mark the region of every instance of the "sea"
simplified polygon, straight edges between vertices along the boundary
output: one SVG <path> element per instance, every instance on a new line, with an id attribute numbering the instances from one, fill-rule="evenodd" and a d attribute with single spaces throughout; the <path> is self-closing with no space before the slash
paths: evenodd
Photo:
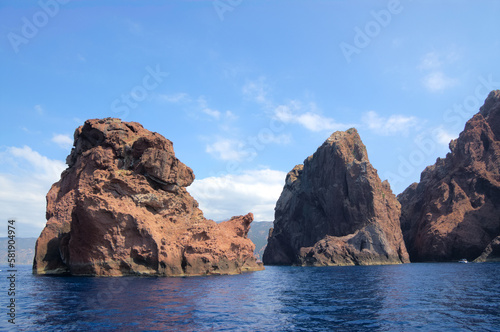
<path id="1" fill-rule="evenodd" d="M 180 277 L 64 277 L 31 275 L 31 266 L 17 266 L 14 280 L 5 266 L 0 266 L 1 317 L 0 330 L 5 331 L 500 331 L 500 263 L 465 264 L 455 263 L 413 263 L 401 265 L 333 267 L 287 267 L 269 266 L 263 271 L 227 276 Z M 9 322 L 12 307 L 8 307 L 13 297 L 15 302 L 15 324 Z M 15 290 L 15 297 L 8 294 L 13 286 Z"/>

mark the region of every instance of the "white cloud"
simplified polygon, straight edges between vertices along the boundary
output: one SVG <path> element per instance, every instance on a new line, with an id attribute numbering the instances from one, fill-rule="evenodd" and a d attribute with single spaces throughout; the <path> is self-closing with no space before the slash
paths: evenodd
<path id="1" fill-rule="evenodd" d="M 238 118 L 235 114 L 230 111 L 222 112 L 218 110 L 213 109 L 209 107 L 207 102 L 203 96 L 200 96 L 197 101 L 198 101 L 198 106 L 201 110 L 201 112 L 208 115 L 214 119 L 215 120 L 219 120 L 223 119 L 228 120 L 234 120 Z"/>
<path id="2" fill-rule="evenodd" d="M 387 118 L 379 116 L 375 111 L 369 111 L 362 116 L 362 121 L 364 125 L 377 134 L 385 136 L 395 135 L 399 134 L 408 135 L 411 128 L 416 126 L 419 124 L 419 120 L 415 116 L 392 115 Z"/>
<path id="3" fill-rule="evenodd" d="M 294 121 L 296 117 L 293 113 L 301 108 L 299 105 L 301 104 L 296 101 L 292 101 L 287 105 L 280 105 L 276 107 L 274 111 L 274 115 L 276 119 L 286 123 L 290 123 Z"/>
<path id="4" fill-rule="evenodd" d="M 270 221 L 274 220 L 274 209 L 276 202 L 280 195 L 284 185 L 286 174 L 285 172 L 267 169 L 261 170 L 249 170 L 237 175 L 230 174 L 217 177 L 210 177 L 199 180 L 195 180 L 191 186 L 186 188 L 200 204 L 200 208 L 204 213 L 205 217 L 215 220 L 224 220 L 233 216 L 245 214 L 249 212 L 254 213 L 254 219 L 258 221 Z"/>
<path id="5" fill-rule="evenodd" d="M 45 197 L 51 186 L 55 182 L 59 180 L 61 172 L 67 167 L 62 161 L 57 160 L 53 160 L 41 155 L 27 146 L 21 148 L 15 147 L 9 147 L 0 153 L 0 159 L 2 163 L 2 171 L 0 174 L 0 220 L 7 220 L 12 218 L 16 220 L 17 235 L 22 236 L 37 237 L 45 225 L 45 212 L 46 202 Z M 0 228 L 0 236 L 5 236 L 5 230 Z"/>
<path id="6" fill-rule="evenodd" d="M 274 118 L 285 123 L 299 124 L 311 131 L 332 131 L 349 129 L 353 125 L 338 123 L 332 118 L 325 117 L 317 113 L 315 104 L 311 103 L 306 106 L 304 111 L 304 107 L 299 101 L 292 101 L 287 104 L 276 107 L 274 111 Z"/>
<path id="7" fill-rule="evenodd" d="M 425 54 L 422 59 L 418 67 L 418 68 L 422 70 L 426 70 L 433 69 L 441 67 L 442 63 L 441 59 L 440 61 L 440 56 L 435 52 L 430 52 L 426 54 Z"/>
<path id="8" fill-rule="evenodd" d="M 202 108 L 202 112 L 218 120 L 219 119 L 221 115 L 220 111 L 211 109 L 206 107 L 207 108 Z"/>
<path id="9" fill-rule="evenodd" d="M 444 68 L 455 62 L 459 59 L 459 55 L 456 52 L 452 51 L 445 53 L 433 51 L 425 54 L 417 67 L 421 71 L 425 74 L 422 79 L 423 86 L 431 92 L 439 92 L 457 85 L 459 80 L 451 77 L 444 73 Z"/>
<path id="10" fill-rule="evenodd" d="M 446 130 L 441 126 L 433 130 L 433 132 L 435 136 L 436 141 L 440 144 L 447 146 L 449 145 L 450 141 L 458 137 L 458 135 L 456 134 L 451 133 Z"/>
<path id="11" fill-rule="evenodd" d="M 36 169 L 32 176 L 40 180 L 44 181 L 48 180 L 52 181 L 54 179 L 59 177 L 61 173 L 66 167 L 62 161 L 57 160 L 53 160 L 41 155 L 27 146 L 23 146 L 22 148 L 12 147 L 7 148 L 7 157 L 17 165 L 20 170 Z"/>
<path id="12" fill-rule="evenodd" d="M 454 86 L 458 84 L 458 80 L 447 76 L 441 71 L 435 71 L 426 75 L 423 79 L 423 84 L 429 91 L 434 92 L 438 92 Z"/>
<path id="13" fill-rule="evenodd" d="M 288 144 L 292 142 L 292 138 L 291 134 L 285 134 L 277 135 L 273 133 L 274 134 L 264 136 L 264 135 L 259 136 L 257 137 L 261 139 L 262 143 L 272 143 L 277 144 L 284 145 Z"/>
<path id="14" fill-rule="evenodd" d="M 216 138 L 213 143 L 207 144 L 206 148 L 206 152 L 210 154 L 214 157 L 221 160 L 226 161 L 241 161 L 255 157 L 255 151 L 246 146 L 244 142 L 239 140 L 234 139 L 220 138 Z"/>
<path id="15" fill-rule="evenodd" d="M 261 105 L 265 110 L 270 110 L 273 118 L 284 123 L 294 124 L 298 124 L 311 131 L 319 132 L 320 131 L 330 131 L 343 130 L 353 126 L 348 124 L 338 123 L 332 118 L 326 117 L 320 114 L 316 105 L 314 102 L 304 104 L 297 100 L 292 100 L 287 103 L 276 106 L 269 94 L 270 90 L 265 77 L 261 77 L 257 80 L 249 81 L 243 86 L 242 91 L 246 97 Z"/>
<path id="16" fill-rule="evenodd" d="M 199 106 L 200 107 L 202 112 L 212 117 L 217 120 L 220 118 L 221 114 L 221 112 L 220 111 L 209 108 L 206 101 L 203 96 L 201 96 L 198 98 L 198 102 Z"/>
<path id="17" fill-rule="evenodd" d="M 261 77 L 257 80 L 249 81 L 243 86 L 242 91 L 245 96 L 250 99 L 260 104 L 267 105 L 271 104 L 268 98 L 269 88 L 266 83 L 266 77 Z"/>
<path id="18" fill-rule="evenodd" d="M 225 117 L 229 120 L 234 120 L 238 119 L 238 116 L 233 113 L 230 111 L 226 111 L 225 113 Z"/>
<path id="19" fill-rule="evenodd" d="M 238 119 L 236 115 L 230 111 L 223 112 L 209 107 L 207 102 L 204 96 L 200 96 L 196 99 L 191 98 L 190 94 L 184 93 L 175 93 L 173 94 L 160 94 L 156 97 L 162 101 L 175 104 L 186 103 L 191 107 L 195 106 L 196 112 L 202 111 L 201 112 L 209 116 L 215 120 L 219 120 L 224 119 L 229 120 L 233 120 Z M 195 117 L 198 118 L 197 114 Z"/>
<path id="20" fill-rule="evenodd" d="M 54 134 L 51 140 L 53 142 L 63 149 L 69 150 L 73 145 L 73 139 L 68 135 L 58 134 Z"/>
<path id="21" fill-rule="evenodd" d="M 452 64 L 460 59 L 460 55 L 456 51 L 452 50 L 447 52 L 442 52 L 432 51 L 425 54 L 422 58 L 419 65 L 418 64 L 418 69 L 423 70 L 433 70 L 440 69 L 447 64 Z"/>

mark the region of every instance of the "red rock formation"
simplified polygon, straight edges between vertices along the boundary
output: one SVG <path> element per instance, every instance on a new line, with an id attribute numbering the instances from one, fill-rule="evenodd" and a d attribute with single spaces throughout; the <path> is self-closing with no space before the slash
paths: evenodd
<path id="1" fill-rule="evenodd" d="M 298 165 L 288 173 L 283 191 L 276 205 L 274 227 L 271 233 L 263 257 L 264 264 L 275 265 L 361 265 L 405 263 L 409 262 L 399 224 L 400 206 L 387 181 L 382 183 L 368 159 L 366 149 L 355 129 L 350 129 L 345 132 L 336 132 L 330 136 L 316 152 L 305 160 L 303 165 Z"/>
<path id="2" fill-rule="evenodd" d="M 401 224 L 407 248 L 412 261 L 453 261 L 463 258 L 470 260 L 476 259 L 485 249 L 490 251 L 482 256 L 481 260 L 492 259 L 499 255 L 498 244 L 493 241 L 500 235 L 500 89 L 490 93 L 480 111 L 468 121 L 458 139 L 451 141 L 450 151 L 444 159 L 439 158 L 434 165 L 428 167 L 422 172 L 420 182 L 412 184 L 398 197 L 402 205 Z"/>
<path id="3" fill-rule="evenodd" d="M 232 274 L 263 269 L 262 264 L 258 264 L 253 254 L 254 244 L 246 237 L 254 215 L 239 216 L 220 224 L 204 218 L 198 204 L 185 189 L 194 181 L 193 171 L 175 157 L 172 143 L 159 134 L 150 132 L 137 123 L 108 118 L 101 120 L 89 120 L 75 131 L 74 147 L 67 159 L 68 167 L 62 174 L 60 181 L 54 184 L 47 195 L 47 223 L 37 242 L 33 270 L 34 274 L 63 274 L 111 276 L 137 274 L 172 276 L 215 274 Z"/>

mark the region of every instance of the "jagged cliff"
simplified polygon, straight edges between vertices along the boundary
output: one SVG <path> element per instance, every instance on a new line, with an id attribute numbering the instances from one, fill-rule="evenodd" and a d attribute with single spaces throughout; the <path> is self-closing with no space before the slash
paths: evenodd
<path id="1" fill-rule="evenodd" d="M 254 245 L 247 236 L 254 215 L 240 216 L 219 224 L 204 218 L 196 200 L 184 189 L 194 181 L 193 171 L 175 157 L 172 143 L 157 133 L 150 132 L 137 123 L 108 118 L 89 120 L 76 130 L 73 150 L 67 159 L 68 168 L 62 173 L 60 181 L 54 184 L 47 195 L 47 224 L 37 241 L 33 270 L 34 274 L 115 275 L 142 274 L 151 275 L 174 276 L 213 274 L 230 274 L 263 269 L 262 264 L 258 264 L 253 253 Z"/>
<path id="2" fill-rule="evenodd" d="M 478 258 L 478 261 L 493 260 L 500 258 L 499 242 L 500 230 L 500 89 L 490 93 L 480 111 L 469 120 L 459 138 L 450 142 L 450 151 L 444 159 L 439 158 L 434 165 L 428 167 L 422 172 L 420 182 L 410 185 L 398 198 L 402 205 L 401 225 L 408 251 L 412 261 L 447 261 L 465 258 L 472 260 Z"/>
<path id="3" fill-rule="evenodd" d="M 283 191 L 276 205 L 274 227 L 270 235 L 263 257 L 264 264 L 273 265 L 355 265 L 409 263 L 408 255 L 404 245 L 399 222 L 400 214 L 400 205 L 386 180 L 383 184 L 369 161 L 366 150 L 355 128 L 344 132 L 334 132 L 314 154 L 306 159 L 303 165 L 298 165 L 288 173 Z"/>

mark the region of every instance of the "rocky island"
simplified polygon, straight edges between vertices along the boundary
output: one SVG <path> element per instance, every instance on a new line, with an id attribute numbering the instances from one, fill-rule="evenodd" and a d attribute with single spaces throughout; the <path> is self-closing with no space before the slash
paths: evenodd
<path id="1" fill-rule="evenodd" d="M 457 139 L 450 142 L 450 151 L 444 159 L 438 158 L 435 164 L 426 168 L 421 175 L 420 182 L 411 184 L 398 198 L 402 205 L 401 227 L 411 260 L 415 262 L 426 261 L 455 261 L 462 258 L 479 261 L 500 260 L 500 89 L 490 93 L 480 111 L 469 120 Z"/>
<path id="2" fill-rule="evenodd" d="M 393 193 L 387 181 L 382 182 L 369 161 L 365 145 L 362 142 L 356 129 L 350 129 L 344 132 L 334 132 L 314 154 L 306 159 L 303 164 L 295 166 L 287 175 L 286 182 L 275 209 L 274 227 L 270 232 L 267 246 L 263 255 L 263 263 L 269 265 L 298 265 L 311 266 L 396 264 L 409 262 L 400 226 L 400 204 Z"/>
<path id="3" fill-rule="evenodd" d="M 175 157 L 172 142 L 157 133 L 150 132 L 137 123 L 108 118 L 89 120 L 75 131 L 74 146 L 67 160 L 68 167 L 47 194 L 46 226 L 37 241 L 33 269 L 34 274 L 61 274 L 95 276 L 145 275 L 174 276 L 217 274 L 232 274 L 263 269 L 262 263 L 258 263 L 253 253 L 255 246 L 247 236 L 253 217 L 251 213 L 219 224 L 205 218 L 196 201 L 185 189 L 194 181 L 193 171 Z"/>
<path id="4" fill-rule="evenodd" d="M 450 142 L 450 153 L 422 172 L 420 182 L 412 184 L 396 198 L 387 181 L 382 182 L 369 161 L 366 148 L 355 128 L 333 133 L 303 164 L 295 166 L 287 175 L 285 185 L 275 208 L 275 218 L 263 255 L 264 264 L 313 266 L 395 264 L 425 261 L 455 261 L 462 258 L 479 262 L 500 260 L 500 104 L 500 90 L 491 92 L 479 112 L 469 120 L 459 138 Z M 47 194 L 47 223 L 36 243 L 33 273 L 39 274 L 97 275 L 102 276 L 137 275 L 179 276 L 216 274 L 231 274 L 264 269 L 253 253 L 255 246 L 248 237 L 253 215 L 240 216 L 219 224 L 205 218 L 196 201 L 185 189 L 194 181 L 193 171 L 175 157 L 172 142 L 136 123 L 107 118 L 90 120 L 76 130 L 73 149 L 67 160 L 68 167 Z"/>

